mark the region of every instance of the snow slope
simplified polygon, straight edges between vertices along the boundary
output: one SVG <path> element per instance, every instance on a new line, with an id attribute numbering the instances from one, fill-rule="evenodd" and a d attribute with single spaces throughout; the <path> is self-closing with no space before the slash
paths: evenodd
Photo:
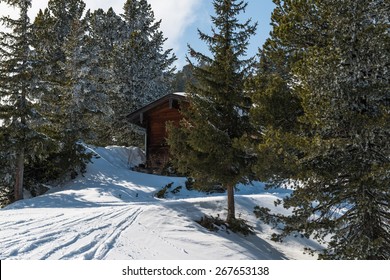
<path id="1" fill-rule="evenodd" d="M 299 238 L 292 238 L 283 243 L 270 242 L 270 235 L 274 230 L 258 221 L 252 213 L 254 205 L 260 205 L 272 208 L 275 199 L 284 195 L 286 191 L 271 193 L 264 190 L 264 186 L 259 183 L 252 186 L 239 186 L 236 196 L 236 212 L 255 226 L 256 234 L 246 237 L 222 230 L 217 232 L 210 232 L 194 222 L 205 214 L 216 216 L 225 214 L 226 198 L 224 194 L 207 195 L 196 191 L 189 191 L 184 188 L 185 178 L 164 177 L 130 171 L 129 166 L 143 158 L 135 150 L 121 147 L 94 148 L 96 156 L 88 168 L 86 174 L 60 188 L 54 189 L 42 196 L 18 202 L 0 210 L 0 259 L 118 259 L 122 260 L 135 259 L 217 259 L 221 260 L 258 259 L 309 259 L 314 257 L 302 253 L 304 247 L 310 246 L 319 247 L 315 242 Z M 158 199 L 153 195 L 170 182 L 174 183 L 172 187 L 183 186 L 182 190 L 177 194 L 170 193 L 167 199 Z M 281 213 L 286 210 L 278 209 Z"/>

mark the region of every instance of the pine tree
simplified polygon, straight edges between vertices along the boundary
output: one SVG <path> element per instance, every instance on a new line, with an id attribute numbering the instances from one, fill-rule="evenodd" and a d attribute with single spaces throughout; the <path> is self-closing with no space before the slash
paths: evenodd
<path id="1" fill-rule="evenodd" d="M 13 191 L 15 200 L 23 199 L 24 173 L 26 157 L 39 155 L 44 149 L 47 138 L 36 130 L 38 125 L 43 121 L 38 108 L 35 102 L 39 96 L 40 81 L 36 74 L 37 62 L 33 49 L 31 47 L 32 43 L 31 26 L 27 12 L 31 5 L 31 1 L 25 0 L 15 1 L 3 1 L 18 9 L 20 13 L 18 19 L 12 19 L 9 17 L 2 17 L 2 23 L 12 31 L 8 32 L 2 32 L 0 36 L 1 41 L 0 52 L 0 104 L 1 108 L 0 115 L 2 135 L 3 140 L 9 142 L 5 144 L 2 143 L 1 148 L 8 149 L 1 151 L 3 159 L 7 160 L 5 164 L 8 168 L 8 171 L 11 167 L 15 169 L 12 175 L 6 172 L 5 177 L 9 178 L 8 183 L 12 182 L 14 185 Z"/>
<path id="2" fill-rule="evenodd" d="M 288 134 L 300 131 L 302 124 L 297 121 L 303 113 L 300 97 L 295 94 L 291 86 L 295 78 L 292 70 L 295 64 L 301 60 L 307 49 L 313 46 L 323 46 L 330 41 L 327 31 L 327 24 L 318 13 L 315 6 L 310 4 L 312 0 L 298 1 L 281 1 L 275 0 L 276 7 L 271 17 L 271 23 L 273 30 L 260 51 L 260 62 L 255 76 L 247 85 L 247 89 L 251 94 L 252 102 L 256 105 L 251 108 L 251 121 L 257 129 L 255 145 L 258 155 L 258 162 L 254 169 L 261 179 L 267 181 L 269 186 L 281 184 L 295 172 L 294 161 L 284 154 L 284 150 L 300 154 L 289 143 Z"/>
<path id="3" fill-rule="evenodd" d="M 45 81 L 42 89 L 44 92 L 40 98 L 40 104 L 45 112 L 45 116 L 50 122 L 51 127 L 45 128 L 50 130 L 54 138 L 61 139 L 63 135 L 60 135 L 64 129 L 60 124 L 64 117 L 61 108 L 64 108 L 71 99 L 67 97 L 71 95 L 66 89 L 66 85 L 68 81 L 64 79 L 67 75 L 66 63 L 68 58 L 65 52 L 65 42 L 71 34 L 73 27 L 77 25 L 77 22 L 81 22 L 85 6 L 84 2 L 80 0 L 65 1 L 63 0 L 50 0 L 46 9 L 38 13 L 34 23 L 35 48 L 44 66 L 40 72 L 41 79 Z"/>
<path id="4" fill-rule="evenodd" d="M 390 148 L 388 140 L 390 134 L 389 117 L 390 108 L 389 81 L 389 24 L 388 20 L 389 4 L 385 1 L 304 1 L 281 6 L 274 12 L 280 16 L 277 23 L 280 33 L 273 39 L 273 43 L 288 48 L 296 44 L 296 48 L 303 51 L 301 56 L 295 61 L 291 60 L 289 86 L 291 91 L 301 102 L 303 115 L 298 118 L 300 129 L 290 133 L 282 132 L 278 141 L 274 148 L 294 165 L 289 178 L 295 182 L 292 195 L 283 200 L 284 207 L 295 209 L 290 217 L 274 216 L 286 223 L 281 237 L 297 231 L 308 237 L 313 237 L 323 242 L 330 237 L 326 250 L 318 256 L 325 259 L 389 259 L 390 246 L 389 169 Z M 310 19 L 306 25 L 306 29 L 301 28 L 292 39 L 288 34 L 290 24 L 287 19 L 303 7 L 308 11 L 314 11 L 317 17 L 315 21 L 310 17 L 313 13 L 301 13 L 298 22 L 302 23 L 302 18 Z M 256 213 L 260 216 L 270 219 L 268 210 L 258 207 Z M 308 34 L 323 34 L 307 45 Z"/>
<path id="5" fill-rule="evenodd" d="M 71 24 L 71 28 L 68 35 L 64 40 L 63 50 L 65 57 L 63 68 L 65 76 L 62 78 L 65 82 L 61 84 L 59 88 L 62 95 L 62 105 L 60 108 L 60 113 L 62 117 L 59 121 L 62 130 L 61 137 L 65 144 L 69 146 L 70 155 L 78 155 L 79 146 L 77 142 L 84 139 L 88 134 L 90 130 L 89 125 L 87 121 L 91 116 L 98 106 L 99 101 L 96 92 L 92 91 L 90 82 L 87 77 L 91 71 L 90 64 L 93 58 L 90 52 L 88 41 L 86 34 L 86 27 L 85 20 L 75 19 Z"/>
<path id="6" fill-rule="evenodd" d="M 250 103 L 244 92 L 244 84 L 253 63 L 253 59 L 241 59 L 245 56 L 249 38 L 255 33 L 256 25 L 249 20 L 241 24 L 237 18 L 240 13 L 245 11 L 247 4 L 241 1 L 229 0 L 214 0 L 213 3 L 216 15 L 212 17 L 213 27 L 211 36 L 199 31 L 200 39 L 206 42 L 212 54 L 212 58 L 190 48 L 189 53 L 200 65 L 196 65 L 190 61 L 196 81 L 189 89 L 188 99 L 191 106 L 183 109 L 183 115 L 185 119 L 178 128 L 171 127 L 168 141 L 175 164 L 179 171 L 188 174 L 196 179 L 197 184 L 219 184 L 227 190 L 228 206 L 227 222 L 231 224 L 235 222 L 236 218 L 235 214 L 234 189 L 238 182 L 247 182 L 253 157 L 241 144 L 241 138 L 251 130 L 248 118 Z"/>
<path id="7" fill-rule="evenodd" d="M 14 165 L 15 161 L 13 157 L 12 150 L 12 146 L 9 140 L 9 137 L 7 133 L 7 129 L 2 127 L 0 123 L 0 209 L 13 201 L 13 193 L 15 173 L 14 174 L 15 167 Z"/>
<path id="8" fill-rule="evenodd" d="M 85 80 L 81 81 L 83 77 L 80 73 L 87 68 L 86 55 L 88 49 L 86 45 L 84 53 L 79 52 L 85 42 L 86 25 L 82 18 L 85 6 L 84 2 L 79 0 L 70 1 L 50 0 L 46 9 L 38 13 L 33 26 L 34 43 L 33 47 L 42 65 L 37 72 L 42 82 L 40 89 L 41 93 L 37 102 L 46 121 L 39 129 L 43 133 L 51 138 L 55 144 L 52 149 L 47 150 L 46 157 L 37 159 L 31 159 L 28 172 L 36 175 L 35 184 L 47 180 L 65 180 L 69 175 L 73 177 L 85 167 L 85 162 L 88 157 L 83 153 L 84 149 L 79 142 L 86 134 L 86 121 L 88 110 L 84 110 L 88 101 L 84 100 L 86 95 Z"/>
<path id="9" fill-rule="evenodd" d="M 87 61 L 89 65 L 89 70 L 85 77 L 88 81 L 90 89 L 90 93 L 96 100 L 91 103 L 95 105 L 89 109 L 97 112 L 89 117 L 89 123 L 92 134 L 85 140 L 98 145 L 104 145 L 113 144 L 111 127 L 114 120 L 114 112 L 115 98 L 118 88 L 118 82 L 115 73 L 115 51 L 124 40 L 124 31 L 125 23 L 119 15 L 117 15 L 111 7 L 107 12 L 99 9 L 85 16 L 88 26 L 88 33 L 86 45 L 90 55 Z"/>
<path id="10" fill-rule="evenodd" d="M 159 30 L 161 21 L 155 21 L 154 14 L 150 4 L 145 0 L 129 0 L 125 2 L 123 18 L 125 23 L 123 36 L 124 40 L 116 49 L 114 53 L 114 71 L 116 79 L 117 88 L 115 93 L 111 98 L 111 103 L 114 111 L 113 136 L 116 141 L 124 144 L 134 138 L 134 130 L 130 124 L 126 120 L 125 116 L 135 110 L 149 103 L 170 92 L 171 81 L 174 69 L 172 65 L 176 57 L 170 54 L 172 50 L 163 50 L 163 45 L 166 39 L 163 37 L 163 33 Z"/>

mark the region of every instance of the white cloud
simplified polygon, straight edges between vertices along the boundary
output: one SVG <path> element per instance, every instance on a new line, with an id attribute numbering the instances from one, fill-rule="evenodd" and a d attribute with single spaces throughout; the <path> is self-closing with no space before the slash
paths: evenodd
<path id="1" fill-rule="evenodd" d="M 180 39 L 183 35 L 185 31 L 189 26 L 195 22 L 196 18 L 196 11 L 199 7 L 202 1 L 196 0 L 149 0 L 155 13 L 155 19 L 162 19 L 161 28 L 165 35 L 168 39 L 167 43 L 167 47 L 176 49 L 181 44 Z"/>

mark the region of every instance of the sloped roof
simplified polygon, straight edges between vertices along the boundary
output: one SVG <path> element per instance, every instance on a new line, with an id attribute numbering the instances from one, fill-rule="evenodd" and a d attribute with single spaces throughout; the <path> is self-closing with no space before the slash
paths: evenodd
<path id="1" fill-rule="evenodd" d="M 186 95 L 188 95 L 184 92 L 174 92 L 176 93 L 171 93 L 166 95 L 147 105 L 127 115 L 127 118 L 131 123 L 142 126 L 143 113 L 144 114 L 158 106 L 168 101 L 173 100 L 183 101 L 186 100 Z"/>

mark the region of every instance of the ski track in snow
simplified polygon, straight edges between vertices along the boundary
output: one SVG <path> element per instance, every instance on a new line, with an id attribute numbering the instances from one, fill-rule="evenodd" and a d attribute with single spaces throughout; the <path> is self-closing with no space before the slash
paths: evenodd
<path id="1" fill-rule="evenodd" d="M 68 217 L 62 214 L 55 215 L 43 219 L 29 220 L 25 222 L 19 221 L 12 224 L 10 222 L 0 223 L 1 231 L 1 236 L 9 234 L 8 237 L 3 237 L 1 243 L 2 250 L 0 254 L 1 259 L 15 257 L 25 259 L 104 259 L 108 251 L 113 248 L 115 243 L 122 233 L 124 229 L 132 225 L 142 211 L 141 207 L 136 206 L 122 206 L 107 208 L 92 209 L 91 213 L 85 213 L 85 211 L 76 216 L 72 215 Z M 29 231 L 23 231 L 16 235 L 10 235 L 17 228 L 22 228 L 27 226 Z"/>
<path id="2" fill-rule="evenodd" d="M 127 159 L 123 155 L 128 156 L 128 150 L 124 151 L 118 148 L 112 147 L 108 149 L 98 148 L 93 151 L 100 156 L 89 167 L 86 177 L 79 178 L 63 188 L 39 197 L 18 202 L 0 211 L 0 259 L 52 259 L 57 260 L 80 259 L 124 259 L 268 259 L 311 258 L 301 254 L 303 246 L 315 244 L 293 240 L 283 245 L 277 245 L 269 241 L 270 227 L 263 225 L 256 226 L 257 235 L 244 237 L 222 231 L 215 233 L 200 227 L 194 220 L 206 214 L 215 216 L 225 211 L 226 199 L 224 194 L 209 196 L 195 192 L 182 191 L 177 197 L 166 200 L 157 199 L 152 195 L 168 183 L 174 181 L 176 186 L 183 184 L 184 178 L 169 178 L 137 173 L 129 171 Z M 243 218 L 250 220 L 251 224 L 259 224 L 251 212 L 260 201 L 265 206 L 272 206 L 275 196 L 271 194 L 242 194 L 237 195 L 237 212 L 247 212 Z"/>

